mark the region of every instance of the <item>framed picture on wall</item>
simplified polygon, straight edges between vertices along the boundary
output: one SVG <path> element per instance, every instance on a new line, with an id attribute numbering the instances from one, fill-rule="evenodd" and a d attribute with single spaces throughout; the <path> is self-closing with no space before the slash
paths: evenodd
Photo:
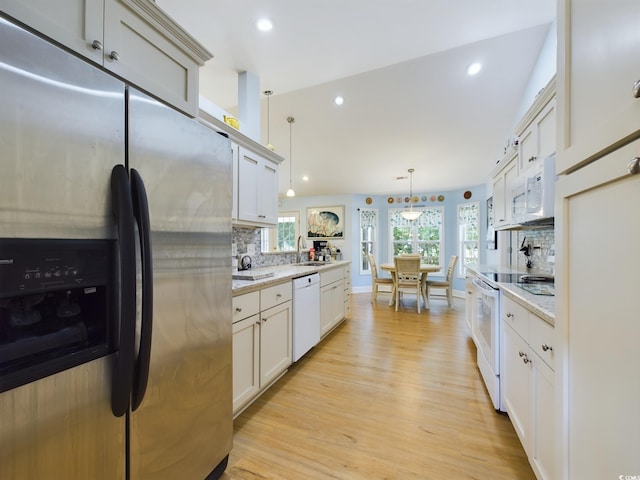
<path id="1" fill-rule="evenodd" d="M 487 238 L 486 236 L 487 244 L 487 249 L 493 250 L 497 249 L 497 231 L 493 229 L 494 218 L 493 197 L 488 198 L 486 203 L 487 207 Z"/>
<path id="2" fill-rule="evenodd" d="M 307 238 L 316 239 L 345 239 L 345 231 L 344 206 L 333 206 L 331 207 L 313 207 L 307 208 Z"/>

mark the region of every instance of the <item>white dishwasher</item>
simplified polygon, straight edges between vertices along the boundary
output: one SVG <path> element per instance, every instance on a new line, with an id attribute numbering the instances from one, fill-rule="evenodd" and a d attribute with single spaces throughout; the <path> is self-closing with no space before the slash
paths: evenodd
<path id="1" fill-rule="evenodd" d="M 293 341 L 292 350 L 294 362 L 298 360 L 307 352 L 320 341 L 320 276 L 317 272 L 309 275 L 293 279 L 293 322 L 292 333 Z"/>

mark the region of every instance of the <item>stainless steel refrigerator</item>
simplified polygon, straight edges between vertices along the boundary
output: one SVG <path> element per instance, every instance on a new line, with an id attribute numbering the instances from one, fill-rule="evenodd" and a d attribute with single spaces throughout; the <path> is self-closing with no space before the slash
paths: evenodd
<path id="1" fill-rule="evenodd" d="M 0 479 L 214 479 L 223 472 L 232 444 L 231 292 L 231 152 L 228 140 L 79 58 L 0 17 Z"/>

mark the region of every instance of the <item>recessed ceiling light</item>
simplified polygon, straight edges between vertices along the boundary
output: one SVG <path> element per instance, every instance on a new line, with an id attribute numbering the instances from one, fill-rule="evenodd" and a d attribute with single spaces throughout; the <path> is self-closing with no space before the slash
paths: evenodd
<path id="1" fill-rule="evenodd" d="M 481 68 L 482 70 L 482 66 L 480 63 L 476 62 L 474 63 L 473 63 L 468 67 L 467 72 L 470 75 L 475 75 L 480 72 Z"/>
<path id="2" fill-rule="evenodd" d="M 260 18 L 256 23 L 256 27 L 261 31 L 266 32 L 272 30 L 273 26 L 273 24 L 271 20 L 267 18 Z"/>
<path id="3" fill-rule="evenodd" d="M 302 177 L 302 180 L 306 182 L 309 181 L 309 177 L 305 175 L 305 176 Z"/>
<path id="4" fill-rule="evenodd" d="M 334 100 L 334 103 L 339 106 L 343 105 L 344 101 L 344 98 L 341 96 L 336 96 Z"/>

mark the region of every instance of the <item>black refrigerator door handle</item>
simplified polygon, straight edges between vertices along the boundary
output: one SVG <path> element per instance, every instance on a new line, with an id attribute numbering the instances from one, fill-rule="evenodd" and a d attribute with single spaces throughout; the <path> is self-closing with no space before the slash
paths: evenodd
<path id="1" fill-rule="evenodd" d="M 119 274 L 118 282 L 119 290 L 116 294 L 118 305 L 115 310 L 118 321 L 119 338 L 112 380 L 112 386 L 111 405 L 113 414 L 118 418 L 128 411 L 130 403 L 135 349 L 136 284 L 135 243 L 135 233 L 132 203 L 127 172 L 123 165 L 117 165 L 112 169 L 111 183 L 112 209 L 118 232 L 118 261 L 117 270 Z"/>
<path id="2" fill-rule="evenodd" d="M 138 171 L 132 168 L 130 172 L 131 180 L 131 190 L 133 203 L 134 215 L 138 225 L 141 253 L 142 275 L 142 312 L 140 341 L 137 358 L 135 364 L 132 393 L 132 411 L 136 410 L 141 404 L 145 394 L 148 380 L 150 361 L 153 319 L 153 285 L 152 256 L 150 234 L 149 210 L 145 186 Z"/>

